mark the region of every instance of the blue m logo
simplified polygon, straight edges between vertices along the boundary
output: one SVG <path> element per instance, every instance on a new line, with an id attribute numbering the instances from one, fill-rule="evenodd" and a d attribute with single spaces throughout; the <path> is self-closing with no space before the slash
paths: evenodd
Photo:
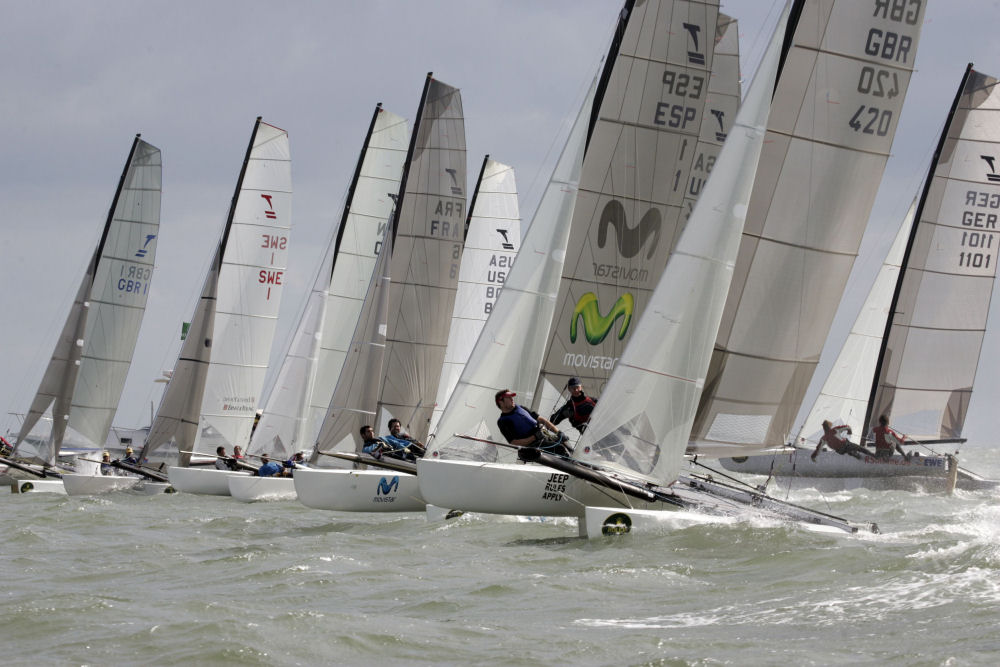
<path id="1" fill-rule="evenodd" d="M 389 482 L 386 477 L 382 477 L 379 482 L 377 493 L 377 495 L 388 495 L 393 492 L 398 491 L 399 480 L 399 476 L 393 476 Z"/>

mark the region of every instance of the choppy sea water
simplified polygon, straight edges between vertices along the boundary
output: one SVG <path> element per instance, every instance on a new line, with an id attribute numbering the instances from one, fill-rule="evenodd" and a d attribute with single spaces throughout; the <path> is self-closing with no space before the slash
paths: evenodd
<path id="1" fill-rule="evenodd" d="M 123 493 L 87 499 L 46 494 L 0 495 L 4 518 L 0 565 L 0 656 L 7 665 L 203 664 L 494 665 L 831 665 L 996 665 L 1000 660 L 1000 491 L 958 492 L 950 498 L 936 493 L 856 490 L 833 493 L 804 488 L 789 492 L 789 500 L 857 520 L 877 520 L 883 534 L 831 535 L 761 520 L 698 523 L 664 534 L 585 540 L 578 537 L 574 520 L 544 521 L 469 515 L 444 523 L 428 523 L 421 514 L 352 514 L 310 510 L 295 502 L 244 504 L 232 499 L 175 494 L 150 497 Z M 984 449 L 962 458 L 968 467 L 991 478 L 1000 478 L 1000 449 Z"/>

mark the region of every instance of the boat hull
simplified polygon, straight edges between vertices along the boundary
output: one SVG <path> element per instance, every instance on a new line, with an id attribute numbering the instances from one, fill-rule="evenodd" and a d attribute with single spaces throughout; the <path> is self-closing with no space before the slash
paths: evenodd
<path id="1" fill-rule="evenodd" d="M 137 486 L 142 478 L 110 475 L 90 475 L 73 473 L 63 475 L 63 483 L 67 494 L 72 496 L 95 495 L 130 489 Z"/>
<path id="2" fill-rule="evenodd" d="M 231 475 L 227 477 L 230 495 L 239 501 L 252 502 L 264 500 L 293 500 L 297 498 L 293 477 L 264 477 L 240 475 Z"/>
<path id="3" fill-rule="evenodd" d="M 424 459 L 418 462 L 418 468 L 421 492 L 428 503 L 457 510 L 510 515 L 583 517 L 584 506 L 593 505 L 635 507 L 660 507 L 659 503 L 647 504 L 609 489 L 598 487 L 572 476 L 541 465 L 500 464 L 465 461 Z"/>
<path id="4" fill-rule="evenodd" d="M 194 494 L 226 496 L 230 495 L 228 477 L 233 476 L 249 476 L 249 473 L 235 472 L 213 468 L 181 467 L 176 466 L 168 468 L 168 478 L 175 491 Z"/>
<path id="5" fill-rule="evenodd" d="M 404 512 L 425 511 L 426 503 L 421 494 L 417 476 L 389 471 L 324 469 L 299 469 L 292 479 L 300 502 L 310 508 L 354 512 Z"/>
<path id="6" fill-rule="evenodd" d="M 781 453 L 719 459 L 720 465 L 727 470 L 746 474 L 769 475 L 778 478 L 793 478 L 813 480 L 834 480 L 825 487 L 856 486 L 883 488 L 903 488 L 924 483 L 947 484 L 949 460 L 943 456 L 923 456 L 915 455 L 908 459 L 898 454 L 886 459 L 881 459 L 870 456 L 852 457 L 827 450 L 820 453 L 814 462 L 811 458 L 812 449 L 792 449 Z M 957 488 L 968 490 L 984 488 L 993 488 L 1000 483 L 984 479 L 973 473 L 958 469 Z"/>
<path id="7" fill-rule="evenodd" d="M 45 479 L 14 479 L 14 485 L 11 485 L 12 493 L 16 487 L 16 493 L 54 493 L 64 495 L 66 494 L 66 489 L 61 478 L 47 478 Z"/>

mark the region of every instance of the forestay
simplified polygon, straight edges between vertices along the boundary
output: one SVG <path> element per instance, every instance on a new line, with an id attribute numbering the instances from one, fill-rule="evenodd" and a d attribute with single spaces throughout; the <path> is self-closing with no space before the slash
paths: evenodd
<path id="1" fill-rule="evenodd" d="M 36 453 L 38 460 L 53 464 L 68 427 L 84 436 L 95 447 L 103 447 L 120 400 L 143 316 L 153 272 L 160 215 L 162 165 L 160 150 L 142 140 L 136 135 L 116 191 L 98 244 L 86 270 L 48 366 L 16 440 L 15 447 L 22 442 L 47 409 L 52 405 L 53 425 L 49 440 Z"/>
<path id="2" fill-rule="evenodd" d="M 678 474 L 712 352 L 713 335 L 718 329 L 734 268 L 763 142 L 789 12 L 785 9 L 750 90 L 716 162 L 714 169 L 626 350 L 610 378 L 587 428 L 576 445 L 573 455 L 579 461 L 613 468 L 658 484 L 673 482 Z"/>
<path id="3" fill-rule="evenodd" d="M 866 426 L 877 426 L 879 414 L 890 415 L 894 427 L 917 439 L 957 438 L 961 435 L 976 375 L 994 285 L 1000 240 L 996 226 L 1000 199 L 1000 97 L 996 79 L 971 69 L 970 64 L 959 90 L 952 115 L 941 139 L 903 261 L 902 274 L 893 303 Z"/>
<path id="4" fill-rule="evenodd" d="M 372 118 L 346 198 L 343 215 L 330 240 L 273 387 L 247 452 L 266 451 L 279 458 L 313 445 L 328 407 L 350 343 L 353 326 L 357 321 L 392 209 L 392 196 L 398 190 L 409 132 L 407 122 L 378 105 Z"/>
<path id="5" fill-rule="evenodd" d="M 888 155 L 913 66 L 924 8 L 919 0 L 909 4 L 853 0 L 819 0 L 802 3 L 798 23 L 776 87 L 768 129 L 733 280 L 692 436 L 696 451 L 720 454 L 784 445 L 811 378 L 854 261 Z"/>
<path id="6" fill-rule="evenodd" d="M 713 63 L 718 10 L 718 1 L 652 0 L 626 3 L 602 77 L 590 124 L 591 128 L 549 342 L 535 394 L 535 407 L 546 413 L 551 408 L 538 401 L 545 382 L 560 391 L 570 376 L 578 376 L 594 395 L 602 394 L 604 383 L 629 340 L 631 330 L 642 313 L 684 225 L 685 195 L 692 184 L 691 171 L 703 125 Z"/>
<path id="7" fill-rule="evenodd" d="M 433 434 L 450 395 L 454 389 L 486 321 L 495 306 L 505 280 L 511 269 L 521 243 L 520 220 L 515 175 L 512 167 L 493 160 L 487 155 L 484 159 L 477 185 L 471 200 L 467 235 L 462 256 L 458 287 L 446 352 L 429 432 Z"/>
<path id="8" fill-rule="evenodd" d="M 390 416 L 399 418 L 414 438 L 425 441 L 442 368 L 454 303 L 465 233 L 466 211 L 466 160 L 464 118 L 459 90 L 428 75 L 411 143 L 392 227 L 394 251 L 390 263 L 391 284 L 384 378 L 379 396 L 380 424 L 374 426 L 380 433 Z"/>

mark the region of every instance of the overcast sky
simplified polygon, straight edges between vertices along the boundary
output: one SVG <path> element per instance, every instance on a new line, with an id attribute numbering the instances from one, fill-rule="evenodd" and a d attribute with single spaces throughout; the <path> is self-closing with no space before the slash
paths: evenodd
<path id="1" fill-rule="evenodd" d="M 279 339 L 291 328 L 333 224 L 339 220 L 343 199 L 375 103 L 412 120 L 427 71 L 463 91 L 470 180 L 475 178 L 484 153 L 515 167 L 525 220 L 529 221 L 574 114 L 606 48 L 621 4 L 616 0 L 365 2 L 0 2 L 0 120 L 3 253 L 0 263 L 0 413 L 26 412 L 103 225 L 131 141 L 136 132 L 162 150 L 164 187 L 156 266 L 145 318 L 116 425 L 147 425 L 151 402 L 158 403 L 162 385 L 152 382 L 176 360 L 181 322 L 189 319 L 213 248 L 221 231 L 254 119 L 258 115 L 289 132 L 293 164 L 293 231 Z M 835 330 L 835 338 L 844 336 L 921 180 L 967 61 L 987 73 L 1000 74 L 1000 0 L 930 0 L 911 84 L 883 184 Z M 722 9 L 739 20 L 744 81 L 748 83 L 781 3 L 776 0 L 728 0 Z M 965 434 L 972 439 L 992 435 L 990 416 L 1000 385 L 996 375 L 998 335 L 989 335 Z"/>

